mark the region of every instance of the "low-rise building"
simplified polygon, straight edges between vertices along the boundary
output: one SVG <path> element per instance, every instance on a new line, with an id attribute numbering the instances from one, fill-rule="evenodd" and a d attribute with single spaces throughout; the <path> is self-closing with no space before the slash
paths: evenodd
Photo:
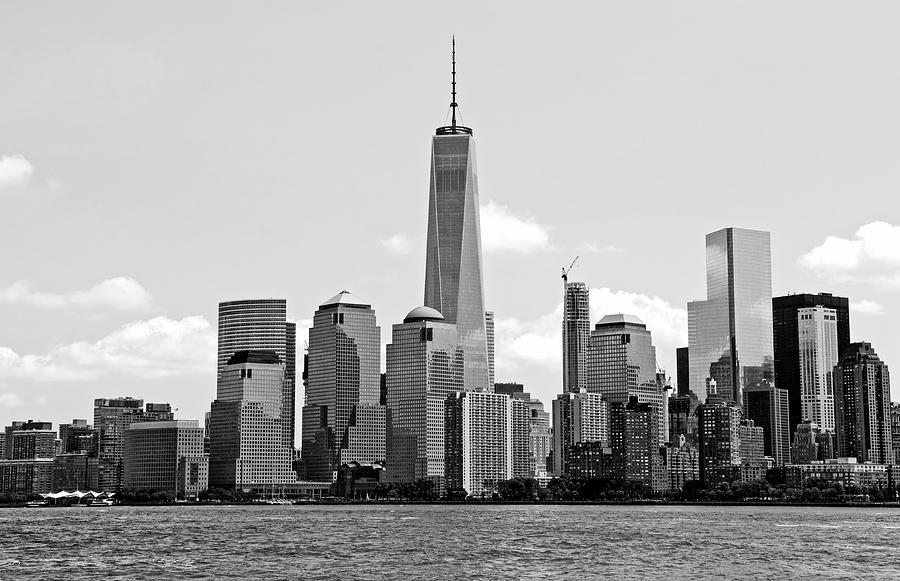
<path id="1" fill-rule="evenodd" d="M 841 483 L 844 487 L 851 486 L 869 487 L 874 486 L 887 486 L 894 481 L 892 470 L 893 466 L 873 463 L 858 463 L 856 457 L 842 457 L 823 461 L 817 461 L 807 464 L 791 464 L 786 466 L 785 476 L 787 487 L 801 488 L 810 479 L 822 480 L 832 483 Z"/>
<path id="2" fill-rule="evenodd" d="M 195 495 L 199 491 L 207 488 L 208 474 L 208 461 L 203 453 L 204 431 L 197 420 L 171 420 L 167 421 L 135 422 L 129 425 L 125 433 L 124 466 L 124 486 L 129 489 L 161 492 L 166 491 L 176 494 L 190 492 Z"/>
<path id="3" fill-rule="evenodd" d="M 79 453 L 70 453 L 58 455 L 53 459 L 52 472 L 52 491 L 59 491 L 63 490 L 72 491 L 76 490 L 85 491 L 98 489 L 99 467 L 97 456 L 85 452 Z"/>

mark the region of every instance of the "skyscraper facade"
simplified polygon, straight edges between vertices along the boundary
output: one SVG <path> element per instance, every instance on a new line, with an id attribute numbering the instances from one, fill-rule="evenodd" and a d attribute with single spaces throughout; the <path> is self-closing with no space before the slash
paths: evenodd
<path id="1" fill-rule="evenodd" d="M 814 422 L 826 431 L 835 432 L 833 382 L 833 369 L 838 360 L 838 348 L 836 310 L 824 307 L 808 307 L 797 310 L 801 376 L 801 406 L 803 418 Z"/>
<path id="2" fill-rule="evenodd" d="M 566 282 L 563 306 L 562 338 L 563 352 L 563 392 L 577 392 L 586 387 L 586 353 L 591 330 L 590 325 L 590 315 L 589 290 L 584 282 Z"/>
<path id="3" fill-rule="evenodd" d="M 448 323 L 456 325 L 460 344 L 465 352 L 464 385 L 467 390 L 492 389 L 487 340 L 486 319 L 483 286 L 478 185 L 475 157 L 475 145 L 472 129 L 456 124 L 457 105 L 455 97 L 455 56 L 454 52 L 452 112 L 452 125 L 437 128 L 432 144 L 426 258 L 424 304 L 440 312 Z"/>
<path id="4" fill-rule="evenodd" d="M 548 460 L 552 447 L 552 434 L 550 426 L 550 414 L 545 410 L 544 405 L 540 400 L 532 397 L 530 393 L 524 391 L 524 385 L 512 382 L 506 383 L 496 383 L 494 387 L 495 393 L 505 394 L 514 399 L 521 400 L 527 406 L 529 415 L 531 458 L 529 462 L 529 471 L 531 476 L 544 476 L 552 469 L 548 465 Z"/>
<path id="5" fill-rule="evenodd" d="M 370 305 L 345 290 L 321 304 L 316 312 L 309 333 L 306 398 L 302 422 L 303 458 L 310 480 L 323 481 L 332 480 L 334 472 L 344 463 L 352 461 L 367 463 L 384 462 L 386 454 L 386 408 L 380 405 L 380 329 L 377 325 L 375 314 Z"/>
<path id="6" fill-rule="evenodd" d="M 423 306 L 409 311 L 402 324 L 392 326 L 392 341 L 386 348 L 386 404 L 388 412 L 388 430 L 386 476 L 394 482 L 409 482 L 426 478 L 435 481 L 436 489 L 441 490 L 445 487 L 444 404 L 450 394 L 463 390 L 463 352 L 458 343 L 456 326 L 446 323 L 441 314 L 432 308 Z"/>
<path id="7" fill-rule="evenodd" d="M 242 350 L 233 354 L 219 376 L 216 400 L 212 403 L 210 415 L 209 481 L 211 486 L 230 489 L 239 488 L 266 489 L 275 485 L 296 482 L 296 475 L 292 469 L 293 450 L 284 440 L 283 386 L 285 365 L 274 350 Z"/>
<path id="8" fill-rule="evenodd" d="M 716 382 L 718 395 L 740 406 L 744 388 L 764 381 L 773 382 L 773 348 L 772 329 L 770 236 L 768 232 L 734 228 L 726 228 L 706 235 L 707 300 L 688 302 L 689 365 L 690 388 L 701 402 L 705 401 L 710 380 Z"/>
<path id="9" fill-rule="evenodd" d="M 135 490 L 144 490 L 167 491 L 179 498 L 196 495 L 207 488 L 208 474 L 208 459 L 203 453 L 204 429 L 200 427 L 198 420 L 173 420 L 153 422 L 135 422 L 129 425 L 125 435 L 124 458 L 124 487 Z M 187 491 L 179 483 L 179 466 L 185 458 L 201 459 L 195 462 L 197 477 Z"/>
<path id="10" fill-rule="evenodd" d="M 836 410 L 836 425 L 838 457 L 855 457 L 860 462 L 889 464 L 894 460 L 890 418 L 890 383 L 888 367 L 877 355 L 869 342 L 850 343 L 834 370 Z"/>
<path id="11" fill-rule="evenodd" d="M 608 402 L 598 393 L 577 392 L 560 394 L 553 402 L 553 471 L 558 477 L 569 471 L 569 454 L 572 447 L 580 443 L 597 442 L 608 444 L 610 436 L 610 415 Z"/>
<path id="12" fill-rule="evenodd" d="M 5 429 L 6 441 L 5 458 L 0 459 L 0 493 L 29 494 L 37 494 L 51 492 L 55 450 L 56 433 L 52 428 L 52 422 L 38 422 L 30 420 L 26 422 L 15 421 Z"/>
<path id="13" fill-rule="evenodd" d="M 739 407 L 718 397 L 712 398 L 697 407 L 700 466 L 700 481 L 708 488 L 713 488 L 723 482 L 729 483 L 740 478 L 741 461 L 740 452 L 740 431 L 741 411 Z"/>
<path id="14" fill-rule="evenodd" d="M 764 436 L 764 454 L 773 458 L 776 465 L 788 464 L 791 460 L 788 391 L 767 383 L 748 387 L 745 391 L 744 404 L 744 418 L 754 421 L 755 425 L 763 430 Z"/>
<path id="15" fill-rule="evenodd" d="M 632 315 L 622 314 L 605 315 L 596 325 L 589 338 L 586 365 L 586 385 L 588 393 L 599 393 L 609 404 L 620 403 L 626 405 L 632 397 L 636 397 L 638 402 L 651 404 L 654 418 L 655 441 L 661 443 L 669 440 L 665 389 L 657 376 L 656 354 L 651 335 L 644 322 Z"/>
<path id="16" fill-rule="evenodd" d="M 691 393 L 690 386 L 689 359 L 689 347 L 681 347 L 676 349 L 676 371 L 677 395 L 688 395 Z"/>
<path id="17" fill-rule="evenodd" d="M 507 395 L 482 391 L 469 391 L 452 393 L 445 402 L 445 472 L 448 491 L 465 490 L 469 495 L 478 496 L 490 495 L 498 481 L 527 476 L 529 465 L 528 420 L 527 407 L 523 401 L 511 398 Z"/>
<path id="18" fill-rule="evenodd" d="M 247 299 L 221 302 L 218 309 L 218 337 L 217 376 L 221 374 L 228 361 L 235 352 L 247 350 L 273 350 L 285 366 L 284 383 L 282 391 L 282 411 L 284 415 L 283 436 L 285 443 L 293 449 L 295 443 L 296 325 L 286 320 L 286 299 Z"/>
<path id="19" fill-rule="evenodd" d="M 837 358 L 841 357 L 850 344 L 849 299 L 826 293 L 811 294 L 806 293 L 776 297 L 772 298 L 773 312 L 773 333 L 775 386 L 789 390 L 790 428 L 792 433 L 804 418 L 802 402 L 802 385 L 800 355 L 799 310 L 805 308 L 820 307 L 834 310 L 837 335 Z"/>

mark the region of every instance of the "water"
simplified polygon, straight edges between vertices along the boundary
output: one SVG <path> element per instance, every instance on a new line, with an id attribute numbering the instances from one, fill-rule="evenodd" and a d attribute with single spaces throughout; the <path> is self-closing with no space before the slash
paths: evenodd
<path id="1" fill-rule="evenodd" d="M 326 579 L 466 579 L 705 578 L 783 579 L 788 578 L 900 578 L 900 510 L 887 508 L 494 505 L 486 506 L 444 505 L 131 507 L 0 510 L 0 579 Z"/>

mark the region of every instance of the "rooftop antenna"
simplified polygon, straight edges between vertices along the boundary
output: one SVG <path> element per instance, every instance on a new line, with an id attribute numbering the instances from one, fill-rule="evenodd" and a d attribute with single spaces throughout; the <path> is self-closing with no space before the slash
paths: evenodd
<path id="1" fill-rule="evenodd" d="M 456 81 L 455 58 L 455 35 L 452 36 L 452 48 L 451 61 L 452 67 L 451 71 L 452 75 L 451 80 L 451 125 L 437 128 L 436 135 L 444 135 L 462 133 L 471 135 L 473 132 L 471 128 L 460 125 L 457 125 L 457 114 L 458 104 L 456 100 Z"/>
<path id="2" fill-rule="evenodd" d="M 458 105 L 456 101 L 456 86 L 455 55 L 455 34 L 452 37 L 452 84 L 451 114 L 452 112 L 451 127 L 455 130 L 456 128 L 456 109 Z"/>

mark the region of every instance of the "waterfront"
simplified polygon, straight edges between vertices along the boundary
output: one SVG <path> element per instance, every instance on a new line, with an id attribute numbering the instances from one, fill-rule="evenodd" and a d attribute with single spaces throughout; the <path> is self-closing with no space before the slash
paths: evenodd
<path id="1" fill-rule="evenodd" d="M 116 507 L 97 509 L 10 509 L 0 511 L 0 578 L 135 579 L 251 579 L 401 578 L 452 579 L 480 578 L 501 579 L 595 578 L 603 576 L 638 579 L 664 575 L 670 578 L 896 578 L 900 573 L 896 547 L 900 539 L 900 511 L 879 508 L 542 505 L 330 505 L 302 506 Z"/>

